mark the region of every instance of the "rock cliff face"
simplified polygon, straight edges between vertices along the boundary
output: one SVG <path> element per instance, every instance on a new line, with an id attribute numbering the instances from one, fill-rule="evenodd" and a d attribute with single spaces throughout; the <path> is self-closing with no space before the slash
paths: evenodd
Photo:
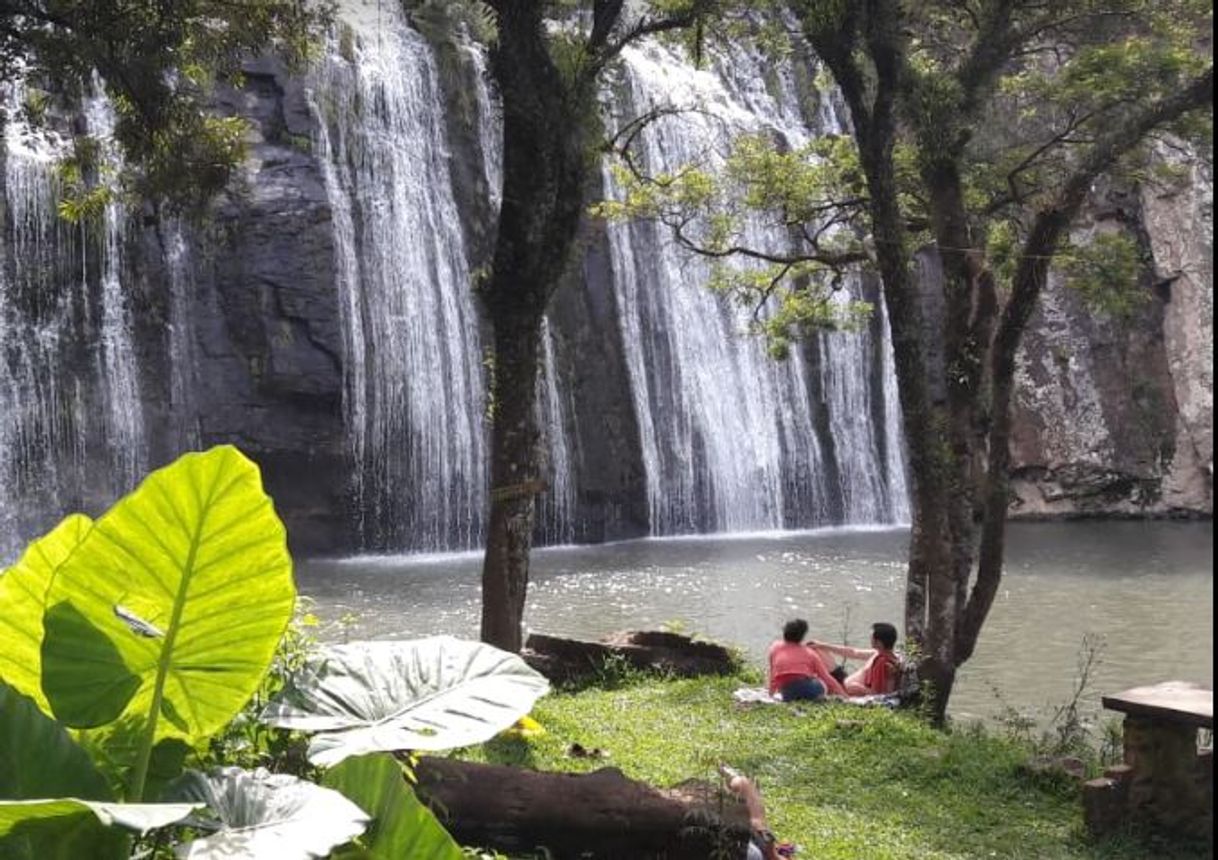
<path id="1" fill-rule="evenodd" d="M 360 479 L 372 438 L 353 444 L 353 373 L 376 374 L 377 346 L 355 355 L 342 291 L 344 257 L 402 204 L 395 199 L 372 199 L 352 185 L 343 210 L 336 209 L 333 170 L 358 172 L 370 156 L 368 146 L 321 147 L 325 92 L 316 79 L 293 78 L 272 62 L 251 63 L 241 89 L 220 93 L 217 108 L 252 120 L 250 157 L 240 178 L 202 224 L 185 224 L 150 212 L 130 213 L 122 233 L 121 264 L 138 398 L 122 407 L 142 417 L 144 451 L 138 469 L 156 467 L 187 448 L 234 441 L 258 460 L 297 550 L 327 553 L 410 545 L 369 539 L 367 489 Z M 1181 164 L 1191 174 L 1174 185 L 1104 196 L 1081 231 L 1132 230 L 1147 250 L 1146 301 L 1131 325 L 1120 325 L 1089 312 L 1074 293 L 1056 283 L 1045 298 L 1020 358 L 1021 385 L 1014 436 L 1016 516 L 1212 515 L 1212 177 L 1193 162 Z M 589 224 L 571 280 L 550 311 L 550 378 L 559 401 L 550 412 L 549 442 L 571 474 L 557 540 L 598 541 L 646 535 L 652 527 L 640 407 L 633 398 L 611 242 L 603 228 Z M 443 158 L 460 222 L 466 277 L 474 281 L 492 245 L 495 170 L 494 110 L 476 54 L 458 50 L 443 67 L 443 90 L 453 108 L 445 112 Z M 0 439 L 11 445 L 36 426 L 12 411 L 32 390 L 15 375 L 25 329 L 15 324 L 21 281 L 14 237 L 15 174 L 8 170 L 2 195 L 3 334 L 10 386 L 0 392 Z M 125 488 L 91 478 L 83 466 L 78 477 L 97 492 L 33 493 L 0 492 L 0 551 L 50 525 L 70 506 L 100 507 L 96 500 Z M 831 437 L 826 388 L 841 384 L 821 363 L 824 346 L 804 350 L 814 434 L 803 442 L 834 453 L 826 463 L 847 456 Z M 60 396 L 55 409 L 101 409 L 105 399 L 90 392 L 113 381 L 79 355 L 62 382 L 80 391 L 74 407 Z M 882 342 L 874 340 L 868 412 L 884 423 Z M 846 496 L 815 500 L 826 520 L 777 523 L 793 526 L 840 522 Z M 66 435 L 49 446 L 49 457 L 95 459 Z M 877 453 L 890 477 L 900 460 L 878 431 Z M 407 370 L 408 376 L 451 361 L 438 353 Z M 390 110 L 370 95 L 368 103 L 342 106 L 352 112 Z M 365 332 L 373 331 L 375 308 L 359 307 Z M 399 237 L 402 243 L 432 242 L 426 231 Z M 76 247 L 66 238 L 56 248 L 70 261 Z M 705 457 L 704 445 L 694 433 L 693 457 Z M 486 433 L 481 415 L 473 415 L 474 433 Z M 376 259 L 360 257 L 366 276 Z M 0 466 L 14 468 L 15 457 L 0 457 Z M 67 262 L 64 283 L 78 279 Z M 82 344 L 104 341 L 96 330 Z"/>
<path id="2" fill-rule="evenodd" d="M 1189 516 L 1212 515 L 1212 178 L 1191 161 L 1183 165 L 1186 175 L 1165 185 L 1122 192 L 1110 189 L 1097 192 L 1088 222 L 1077 227 L 1077 241 L 1103 231 L 1128 231 L 1138 240 L 1149 263 L 1140 280 L 1147 298 L 1130 320 L 1115 320 L 1087 308 L 1079 295 L 1054 278 L 1040 306 L 1021 353 L 1017 418 L 1012 438 L 1016 516 Z"/>
<path id="3" fill-rule="evenodd" d="M 300 547 L 315 550 L 351 547 L 350 457 L 343 422 L 343 346 L 334 287 L 336 266 L 331 208 L 311 146 L 315 130 L 300 80 L 288 76 L 273 62 L 260 62 L 247 67 L 244 89 L 221 93 L 218 109 L 252 119 L 251 154 L 239 180 L 201 226 L 156 220 L 132 234 L 134 286 L 142 352 L 144 410 L 150 417 L 153 465 L 170 460 L 184 448 L 230 440 L 252 454 L 262 466 L 267 487 Z M 181 332 L 163 324 L 177 316 Z M 174 398 L 175 378 L 183 396 Z"/>
<path id="4" fill-rule="evenodd" d="M 1163 502 L 1171 510 L 1212 512 L 1213 444 L 1213 173 L 1201 162 L 1184 160 L 1176 150 L 1164 148 L 1160 154 L 1165 161 L 1178 164 L 1185 172 L 1182 181 L 1165 188 L 1148 187 L 1142 190 L 1143 223 L 1149 237 L 1160 296 L 1164 304 L 1163 335 L 1174 400 L 1174 456 L 1163 482 Z"/>

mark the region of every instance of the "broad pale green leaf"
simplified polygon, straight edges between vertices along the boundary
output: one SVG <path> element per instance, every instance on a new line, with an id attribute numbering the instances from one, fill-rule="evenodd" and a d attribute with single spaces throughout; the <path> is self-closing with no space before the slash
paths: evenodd
<path id="1" fill-rule="evenodd" d="M 365 812 L 340 793 L 285 774 L 272 774 L 261 768 L 251 772 L 228 766 L 206 775 L 195 771 L 188 772 L 170 791 L 172 798 L 204 803 L 210 811 L 215 833 L 177 848 L 178 855 L 193 860 L 304 860 L 328 855 L 331 849 L 362 834 L 370 819 Z"/>
<path id="2" fill-rule="evenodd" d="M 284 529 L 262 488 L 258 467 L 229 445 L 189 455 L 154 473 L 98 521 L 69 560 L 60 569 L 50 588 L 43 646 L 43 688 L 57 718 L 74 727 L 97 727 L 125 717 L 155 720 L 155 737 L 203 737 L 227 723 L 256 691 L 291 616 L 295 594 Z"/>
<path id="3" fill-rule="evenodd" d="M 460 860 L 464 856 L 461 849 L 428 808 L 422 804 L 404 780 L 401 765 L 387 753 L 350 758 L 325 773 L 323 784 L 340 792 L 373 816 L 373 822 L 360 842 L 362 847 L 341 850 L 337 856 L 344 858 L 374 860 L 398 860 L 405 857 L 414 860 Z"/>
<path id="4" fill-rule="evenodd" d="M 73 514 L 62 521 L 55 529 L 32 543 L 18 561 L 0 576 L 0 680 L 32 699 L 49 714 L 50 707 L 42 691 L 40 650 L 43 639 L 43 617 L 47 590 L 56 571 L 76 549 L 93 525 L 92 519 L 80 514 Z"/>
<path id="5" fill-rule="evenodd" d="M 263 712 L 260 719 L 273 726 L 319 733 L 309 746 L 309 761 L 322 766 L 334 765 L 347 757 L 371 752 L 407 750 L 434 751 L 462 747 L 486 741 L 530 712 L 535 701 L 549 690 L 548 682 L 519 657 L 486 644 L 439 636 L 420 640 L 359 642 L 322 649 Z"/>
<path id="6" fill-rule="evenodd" d="M 78 823 L 74 820 L 80 816 L 90 816 L 105 827 L 116 826 L 142 834 L 154 829 L 182 821 L 203 804 L 195 803 L 121 804 L 71 798 L 24 800 L 0 800 L 0 838 L 36 825 L 57 829 L 73 827 Z"/>

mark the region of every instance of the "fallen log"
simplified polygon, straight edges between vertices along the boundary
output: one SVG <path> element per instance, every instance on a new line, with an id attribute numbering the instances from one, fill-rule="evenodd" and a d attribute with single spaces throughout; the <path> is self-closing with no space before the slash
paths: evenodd
<path id="1" fill-rule="evenodd" d="M 416 764 L 417 791 L 459 842 L 506 852 L 533 852 L 544 848 L 556 860 L 701 860 L 744 857 L 748 834 L 748 818 L 744 805 L 728 793 L 706 782 L 690 782 L 665 791 L 628 778 L 612 767 L 585 774 L 563 774 L 424 757 Z"/>
<path id="2" fill-rule="evenodd" d="M 628 631 L 609 635 L 598 642 L 538 634 L 529 635 L 521 654 L 522 658 L 554 683 L 578 683 L 595 677 L 617 661 L 636 669 L 684 677 L 730 674 L 738 668 L 738 658 L 722 645 L 694 640 L 685 635 L 656 631 Z"/>

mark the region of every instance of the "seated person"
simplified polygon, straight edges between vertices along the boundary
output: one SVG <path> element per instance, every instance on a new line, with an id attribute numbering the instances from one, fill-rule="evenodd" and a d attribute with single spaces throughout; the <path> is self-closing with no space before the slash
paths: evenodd
<path id="1" fill-rule="evenodd" d="M 827 695 L 842 696 L 847 695 L 845 689 L 829 672 L 820 657 L 802 642 L 809 626 L 804 619 L 796 619 L 783 625 L 783 639 L 773 642 L 768 651 L 769 671 L 769 691 L 771 695 L 779 695 L 784 701 L 805 700 L 817 700 Z"/>
<path id="2" fill-rule="evenodd" d="M 807 644 L 825 661 L 833 662 L 833 656 L 866 661 L 862 667 L 844 678 L 842 685 L 849 696 L 861 696 L 887 694 L 896 691 L 900 676 L 900 659 L 894 650 L 897 638 L 896 628 L 892 624 L 881 622 L 873 624 L 870 649 L 857 649 L 842 645 L 832 645 L 813 640 Z"/>

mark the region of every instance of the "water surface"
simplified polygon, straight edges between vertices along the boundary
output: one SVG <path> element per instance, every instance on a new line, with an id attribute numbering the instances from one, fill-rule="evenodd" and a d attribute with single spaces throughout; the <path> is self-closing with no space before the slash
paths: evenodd
<path id="1" fill-rule="evenodd" d="M 962 670 L 951 706 L 955 717 L 992 717 L 1007 703 L 1042 717 L 1070 697 L 1085 633 L 1103 642 L 1087 702 L 1097 709 L 1100 694 L 1169 678 L 1213 685 L 1212 523 L 1109 523 L 1012 524 L 1005 577 L 975 656 Z M 612 631 L 670 625 L 739 645 L 757 665 L 785 619 L 801 615 L 809 620 L 814 636 L 865 645 L 870 622 L 889 619 L 901 627 L 907 530 L 834 530 L 830 531 L 648 540 L 588 547 L 544 549 L 535 553 L 525 624 L 538 632 L 593 638 Z M 349 615 L 346 635 L 361 638 L 405 638 L 437 633 L 476 638 L 479 619 L 480 553 L 442 556 L 373 557 L 303 562 L 297 571 L 302 592 L 317 601 L 318 614 L 329 623 Z"/>

